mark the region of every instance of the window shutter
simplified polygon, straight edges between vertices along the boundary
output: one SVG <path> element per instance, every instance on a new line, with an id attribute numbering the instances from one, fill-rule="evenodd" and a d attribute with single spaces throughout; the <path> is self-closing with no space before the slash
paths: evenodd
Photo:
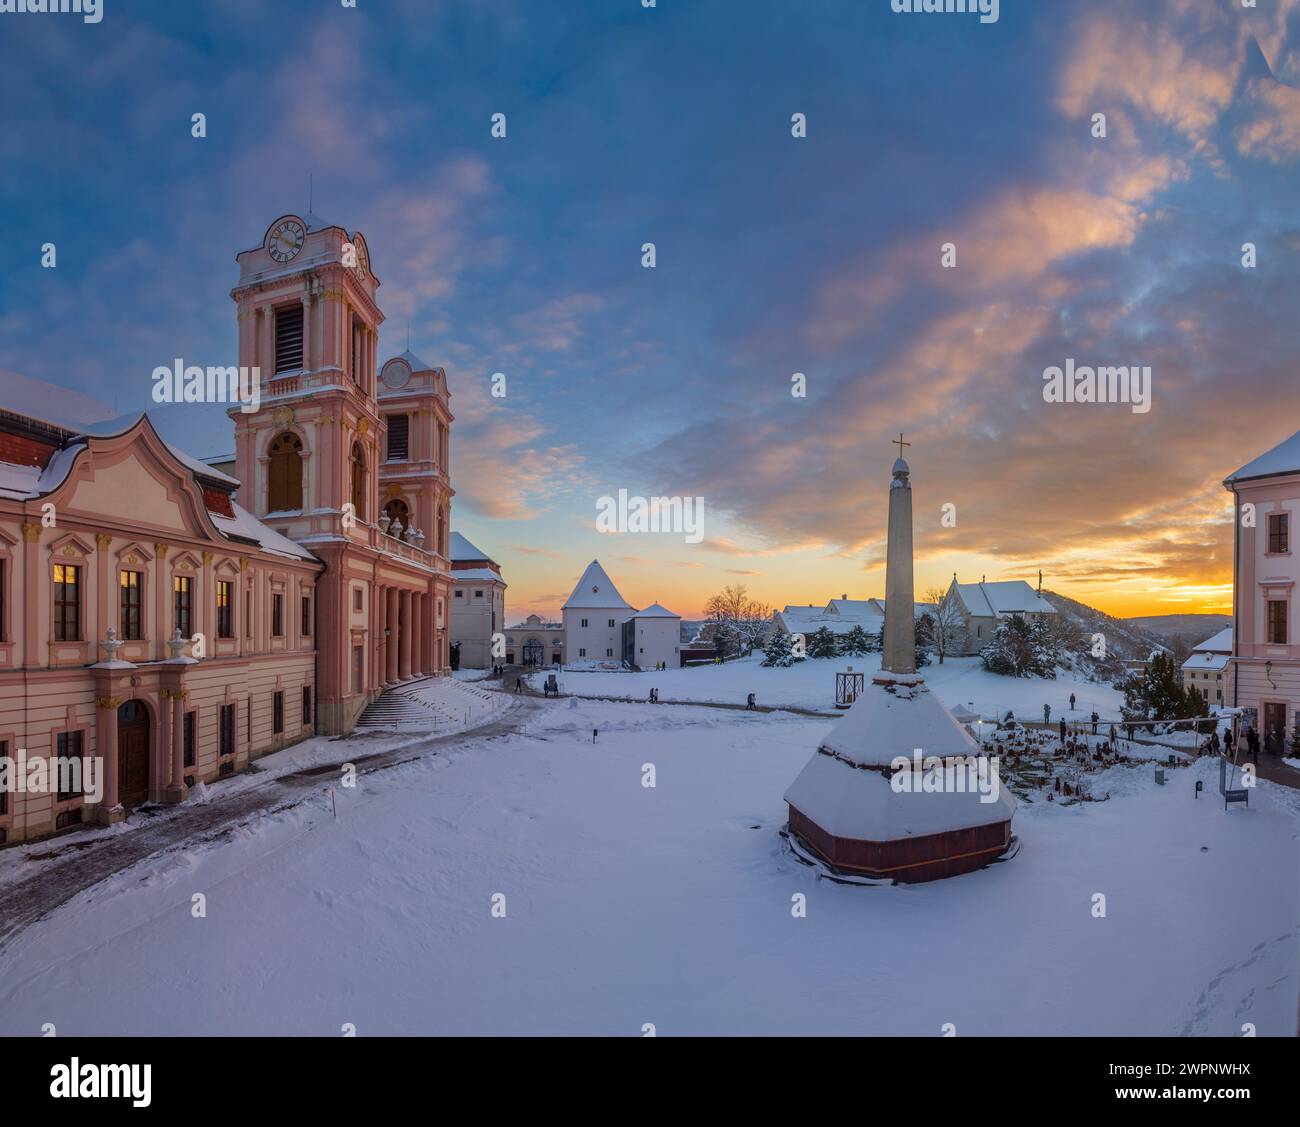
<path id="1" fill-rule="evenodd" d="M 303 306 L 299 303 L 275 311 L 275 372 L 293 371 L 303 367 Z"/>

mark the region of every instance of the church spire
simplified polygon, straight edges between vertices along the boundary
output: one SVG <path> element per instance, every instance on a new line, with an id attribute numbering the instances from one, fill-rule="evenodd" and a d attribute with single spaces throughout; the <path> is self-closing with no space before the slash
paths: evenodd
<path id="1" fill-rule="evenodd" d="M 915 619 L 913 559 L 912 498 L 909 466 L 902 456 L 903 447 L 907 446 L 901 433 L 897 441 L 901 452 L 893 466 L 888 508 L 886 584 L 886 606 L 882 650 L 882 670 L 900 674 L 916 673 L 915 654 Z"/>

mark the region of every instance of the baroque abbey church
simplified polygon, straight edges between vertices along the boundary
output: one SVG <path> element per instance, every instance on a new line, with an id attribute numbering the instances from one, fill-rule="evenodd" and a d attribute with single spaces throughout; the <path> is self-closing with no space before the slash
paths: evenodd
<path id="1" fill-rule="evenodd" d="M 228 411 L 234 425 L 234 461 L 202 462 L 162 439 L 148 417 L 82 429 L 0 406 L 0 762 L 71 756 L 98 761 L 103 777 L 29 790 L 12 777 L 0 798 L 0 844 L 87 822 L 113 823 L 142 802 L 180 802 L 197 782 L 231 774 L 256 757 L 313 735 L 345 734 L 385 685 L 449 671 L 450 405 L 445 373 L 408 352 L 378 365 L 378 329 L 384 319 L 364 237 L 310 216 L 286 215 L 271 223 L 260 245 L 237 255 L 238 365 L 259 371 L 259 399 Z"/>

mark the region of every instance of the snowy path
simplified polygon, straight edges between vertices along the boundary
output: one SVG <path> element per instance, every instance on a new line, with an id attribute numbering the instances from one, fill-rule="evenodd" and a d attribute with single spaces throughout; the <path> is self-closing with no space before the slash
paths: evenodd
<path id="1" fill-rule="evenodd" d="M 253 818 L 223 837 L 156 855 L 90 889 L 10 940 L 0 957 L 0 1033 L 33 1034 L 48 1020 L 63 1034 L 337 1034 L 348 1021 L 362 1034 L 641 1034 L 644 1022 L 671 1033 L 937 1035 L 947 1021 L 961 1034 L 1238 1034 L 1248 1021 L 1263 1035 L 1294 1035 L 1300 893 L 1294 886 L 1300 794 L 1261 783 L 1248 810 L 1192 795 L 1195 778 L 1214 788 L 1212 762 L 1196 763 L 1159 788 L 1149 766 L 1108 771 L 1109 801 L 1065 808 L 1044 802 L 1021 807 L 1015 824 L 1025 846 L 1011 863 L 926 886 L 858 889 L 818 881 L 782 851 L 783 791 L 832 721 L 711 710 L 561 701 L 532 703 L 526 730 L 480 741 L 366 776 L 357 791 L 337 791 L 337 819 L 319 790 L 273 817 Z M 195 892 L 207 896 L 206 918 L 190 914 Z M 791 915 L 794 894 L 807 896 L 806 919 Z M 171 997 L 169 1007 L 141 1007 L 141 997 Z M 656 787 L 641 786 L 646 763 L 655 765 Z M 494 895 L 505 895 L 505 917 L 493 917 Z M 1106 896 L 1105 916 L 1093 914 L 1096 893 Z"/>
<path id="2" fill-rule="evenodd" d="M 362 776 L 472 741 L 491 738 L 513 731 L 532 709 L 521 701 L 490 711 L 491 718 L 475 729 L 408 741 L 388 750 L 368 751 L 366 739 L 328 741 L 334 752 L 333 761 L 282 774 L 262 771 L 235 777 L 208 787 L 209 800 L 132 816 L 136 824 L 126 832 L 84 831 L 73 840 L 57 838 L 12 851 L 0 858 L 10 870 L 0 888 L 0 955 L 12 936 L 85 890 L 154 855 L 185 848 L 198 848 L 230 838 L 254 818 L 277 816 L 317 794 L 338 780 L 340 764 L 352 762 Z"/>

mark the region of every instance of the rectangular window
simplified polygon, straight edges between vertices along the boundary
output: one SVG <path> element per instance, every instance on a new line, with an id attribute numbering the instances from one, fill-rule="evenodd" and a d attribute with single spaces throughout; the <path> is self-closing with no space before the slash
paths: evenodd
<path id="1" fill-rule="evenodd" d="M 235 720 L 236 704 L 220 705 L 219 714 L 219 755 L 224 756 L 234 755 L 235 750 Z"/>
<path id="2" fill-rule="evenodd" d="M 192 577 L 177 575 L 173 579 L 174 591 L 174 625 L 183 638 L 190 638 L 192 621 L 191 615 L 192 605 Z"/>
<path id="3" fill-rule="evenodd" d="M 1289 553 L 1289 513 L 1275 513 L 1268 516 L 1269 553 Z"/>
<path id="4" fill-rule="evenodd" d="M 607 648 L 606 653 L 606 657 L 613 657 L 613 651 L 611 648 Z"/>
<path id="5" fill-rule="evenodd" d="M 80 567 L 76 565 L 54 564 L 55 597 L 55 637 L 57 641 L 80 641 L 81 598 L 80 581 Z"/>
<path id="6" fill-rule="evenodd" d="M 404 462 L 408 460 L 409 454 L 409 416 L 405 414 L 386 415 L 387 433 L 387 449 L 386 460 Z"/>
<path id="7" fill-rule="evenodd" d="M 457 589 L 454 593 L 454 598 L 459 599 L 463 598 L 463 591 Z"/>
<path id="8" fill-rule="evenodd" d="M 310 686 L 304 686 L 302 690 L 302 702 L 301 722 L 303 726 L 309 726 L 313 723 L 312 702 L 312 692 Z"/>
<path id="9" fill-rule="evenodd" d="M 474 593 L 476 598 L 483 598 L 483 590 L 476 590 Z"/>
<path id="10" fill-rule="evenodd" d="M 80 759 L 82 755 L 82 731 L 58 733 L 56 744 L 58 758 L 73 758 Z M 65 783 L 70 787 L 74 786 L 73 772 L 66 772 L 58 769 L 56 764 L 56 771 L 58 775 L 58 801 L 64 801 L 82 796 L 84 780 L 80 780 L 80 775 L 77 771 L 78 779 L 75 783 L 76 789 L 63 790 Z"/>
<path id="11" fill-rule="evenodd" d="M 218 580 L 216 584 L 217 618 L 217 635 L 221 638 L 233 638 L 233 582 L 226 580 Z"/>
<path id="12" fill-rule="evenodd" d="M 196 757 L 196 713 L 188 710 L 183 717 L 183 767 L 195 767 Z"/>
<path id="13" fill-rule="evenodd" d="M 586 657 L 586 652 L 585 648 L 579 648 L 579 657 Z"/>
<path id="14" fill-rule="evenodd" d="M 275 310 L 275 373 L 294 371 L 303 368 L 303 306 L 299 301 L 291 305 Z"/>
<path id="15" fill-rule="evenodd" d="M 363 607 L 363 592 L 361 588 L 354 588 L 354 611 L 362 611 Z"/>
<path id="16" fill-rule="evenodd" d="M 1287 602 L 1283 600 L 1269 600 L 1268 605 L 1268 642 L 1274 644 L 1287 644 Z"/>
<path id="17" fill-rule="evenodd" d="M 283 610 L 283 595 L 279 593 L 272 593 L 272 628 L 271 632 L 273 637 L 282 637 L 284 633 Z"/>
<path id="18" fill-rule="evenodd" d="M 586 628 L 588 625 L 588 619 L 584 618 L 580 620 L 581 627 Z"/>
<path id="19" fill-rule="evenodd" d="M 121 637 L 125 640 L 140 640 L 142 636 L 141 595 L 141 573 L 129 570 L 121 570 L 119 574 L 120 600 L 120 625 Z"/>
<path id="20" fill-rule="evenodd" d="M 312 625 L 311 600 L 310 596 L 301 596 L 301 625 L 300 632 L 303 637 L 310 637 L 312 634 Z"/>
<path id="21" fill-rule="evenodd" d="M 608 625 L 611 629 L 616 625 L 615 620 L 611 618 L 608 621 Z"/>
<path id="22" fill-rule="evenodd" d="M 282 733 L 284 729 L 284 695 L 282 691 L 276 691 L 273 696 L 273 733 L 278 734 Z"/>

